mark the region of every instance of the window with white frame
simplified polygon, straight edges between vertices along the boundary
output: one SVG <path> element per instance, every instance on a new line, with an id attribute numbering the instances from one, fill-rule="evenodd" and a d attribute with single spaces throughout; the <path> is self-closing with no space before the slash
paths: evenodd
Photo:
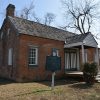
<path id="1" fill-rule="evenodd" d="M 30 46 L 29 51 L 29 59 L 28 57 L 29 61 L 29 65 L 31 66 L 32 65 L 38 65 L 38 48 L 33 46 Z"/>
<path id="2" fill-rule="evenodd" d="M 12 65 L 13 55 L 13 49 L 11 48 L 9 48 L 8 53 L 8 65 Z"/>

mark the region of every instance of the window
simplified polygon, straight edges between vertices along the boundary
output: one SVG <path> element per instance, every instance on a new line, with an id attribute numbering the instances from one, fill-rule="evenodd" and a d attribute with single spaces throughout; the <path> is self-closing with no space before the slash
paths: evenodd
<path id="1" fill-rule="evenodd" d="M 34 47 L 30 47 L 29 50 L 29 63 L 30 67 L 32 65 L 37 65 L 38 63 L 38 48 L 37 48 L 33 46 Z"/>
<path id="2" fill-rule="evenodd" d="M 65 69 L 69 71 L 77 71 L 78 70 L 78 66 L 79 64 L 78 59 L 77 50 L 75 49 L 69 49 L 65 51 Z"/>
<path id="3" fill-rule="evenodd" d="M 55 56 L 59 56 L 59 50 L 55 48 L 53 48 L 52 51 L 52 55 Z"/>
<path id="4" fill-rule="evenodd" d="M 12 60 L 13 52 L 12 54 L 12 49 L 11 47 L 8 51 L 8 65 L 12 65 Z"/>

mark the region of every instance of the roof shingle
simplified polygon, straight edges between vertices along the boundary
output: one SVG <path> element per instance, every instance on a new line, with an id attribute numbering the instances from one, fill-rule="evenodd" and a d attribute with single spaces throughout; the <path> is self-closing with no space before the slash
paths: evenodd
<path id="1" fill-rule="evenodd" d="M 15 27 L 18 31 L 20 33 L 29 35 L 41 37 L 46 38 L 57 40 L 61 41 L 65 41 L 67 37 L 70 37 L 76 34 L 66 31 L 60 29 L 45 25 L 32 21 L 31 21 L 24 19 L 16 17 L 10 17 L 9 15 L 8 19 L 9 18 L 11 22 Z"/>
<path id="2" fill-rule="evenodd" d="M 66 38 L 66 44 L 70 44 L 75 43 L 82 42 L 86 37 L 89 33 L 84 33 L 86 34 L 77 34 L 73 36 L 69 37 Z"/>

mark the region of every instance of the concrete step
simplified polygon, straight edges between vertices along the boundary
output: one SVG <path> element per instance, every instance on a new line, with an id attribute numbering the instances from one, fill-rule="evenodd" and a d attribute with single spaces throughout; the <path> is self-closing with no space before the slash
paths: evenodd
<path id="1" fill-rule="evenodd" d="M 96 79 L 97 82 L 100 82 L 100 80 Z"/>
<path id="2" fill-rule="evenodd" d="M 100 78 L 96 78 L 96 80 L 100 80 Z"/>
<path id="3" fill-rule="evenodd" d="M 100 83 L 100 80 L 97 81 Z"/>
<path id="4" fill-rule="evenodd" d="M 96 78 L 100 78 L 100 76 L 97 75 Z"/>
<path id="5" fill-rule="evenodd" d="M 100 71 L 95 78 L 97 81 L 98 82 L 100 82 Z"/>
<path id="6" fill-rule="evenodd" d="M 96 78 L 96 81 L 99 82 L 100 82 L 100 78 Z"/>
<path id="7" fill-rule="evenodd" d="M 96 76 L 100 76 L 98 73 Z"/>
<path id="8" fill-rule="evenodd" d="M 99 80 L 100 80 L 100 77 L 97 77 L 94 79 Z"/>

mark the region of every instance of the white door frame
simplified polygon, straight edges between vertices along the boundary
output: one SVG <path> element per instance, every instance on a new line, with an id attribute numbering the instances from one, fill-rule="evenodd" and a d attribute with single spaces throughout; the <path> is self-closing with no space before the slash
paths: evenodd
<path id="1" fill-rule="evenodd" d="M 77 68 L 77 70 L 80 70 L 80 64 L 79 64 L 79 49 L 77 49 L 75 47 L 76 53 L 74 53 L 72 52 L 72 53 L 68 52 L 65 51 L 65 70 L 68 70 L 71 66 L 72 68 Z M 71 53 L 71 61 L 70 61 L 69 57 Z M 76 54 L 76 57 L 72 58 L 72 56 L 74 56 L 74 54 Z M 75 62 L 73 62 L 75 58 L 76 59 L 76 63 Z M 74 50 L 72 49 L 72 50 Z M 72 66 L 73 65 L 73 67 Z M 71 50 L 71 49 L 70 50 Z M 71 61 L 72 61 L 72 62 Z"/>

